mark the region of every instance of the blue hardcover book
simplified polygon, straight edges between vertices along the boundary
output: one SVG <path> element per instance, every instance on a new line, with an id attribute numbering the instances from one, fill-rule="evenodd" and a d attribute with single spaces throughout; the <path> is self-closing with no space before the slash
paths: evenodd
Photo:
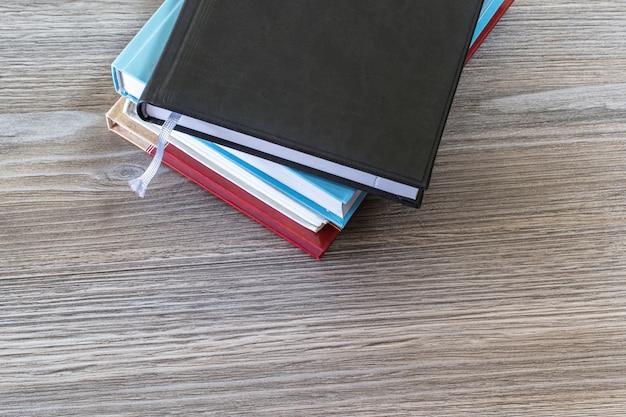
<path id="1" fill-rule="evenodd" d="M 365 197 L 366 193 L 344 185 L 281 165 L 246 153 L 214 144 L 210 144 L 222 150 L 222 154 L 244 169 L 277 188 L 293 199 L 301 203 L 313 211 L 321 215 L 337 226 L 343 228 L 358 206 L 360 202 Z"/>
<path id="2" fill-rule="evenodd" d="M 345 226 L 366 194 L 352 187 L 324 179 L 250 155 L 244 154 L 216 144 L 197 139 L 201 143 L 219 152 L 245 169 L 272 185 L 311 210 L 326 218 L 341 229 Z M 114 85 L 119 94 L 136 102 L 149 79 L 173 27 L 184 0 L 166 0 L 112 63 L 112 73 Z"/>

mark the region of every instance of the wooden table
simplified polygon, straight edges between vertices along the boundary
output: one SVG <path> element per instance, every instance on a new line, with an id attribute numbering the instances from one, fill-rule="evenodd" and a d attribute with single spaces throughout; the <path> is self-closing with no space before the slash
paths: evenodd
<path id="1" fill-rule="evenodd" d="M 626 4 L 620 1 L 517 0 L 465 69 L 422 209 L 417 210 L 369 196 L 321 262 L 316 261 L 172 171 L 162 169 L 145 199 L 135 197 L 125 183 L 148 165 L 149 157 L 106 129 L 104 114 L 117 98 L 109 75 L 112 60 L 158 6 L 160 1 L 2 1 L 0 13 L 0 416 L 98 415 L 289 415 L 520 416 L 626 415 Z"/>

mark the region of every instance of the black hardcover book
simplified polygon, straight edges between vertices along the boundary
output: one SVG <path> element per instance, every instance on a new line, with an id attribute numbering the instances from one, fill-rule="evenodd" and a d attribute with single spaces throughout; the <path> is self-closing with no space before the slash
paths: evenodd
<path id="1" fill-rule="evenodd" d="M 173 112 L 181 114 L 177 129 L 283 163 L 314 172 L 418 207 L 424 190 L 428 186 L 435 157 L 483 0 L 202 0 L 187 0 L 159 62 L 140 99 L 139 114 L 146 120 L 161 123 Z"/>

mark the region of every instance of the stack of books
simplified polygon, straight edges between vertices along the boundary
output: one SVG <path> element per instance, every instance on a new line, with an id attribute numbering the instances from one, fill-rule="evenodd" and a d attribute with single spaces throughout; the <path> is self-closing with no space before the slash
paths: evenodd
<path id="1" fill-rule="evenodd" d="M 134 188 L 142 196 L 160 161 L 319 260 L 369 193 L 375 193 L 418 208 L 428 183 L 436 151 L 463 65 L 466 63 L 514 0 L 459 0 L 451 2 L 346 0 L 330 2 L 299 0 L 262 4 L 253 0 L 227 1 L 166 0 L 112 63 L 113 83 L 120 97 L 107 114 L 108 128 L 156 158 Z"/>

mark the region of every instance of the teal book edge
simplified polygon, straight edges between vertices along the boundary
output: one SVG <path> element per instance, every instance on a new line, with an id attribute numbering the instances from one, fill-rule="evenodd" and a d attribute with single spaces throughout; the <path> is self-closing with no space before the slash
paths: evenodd
<path id="1" fill-rule="evenodd" d="M 237 156 L 238 152 L 230 152 L 221 147 L 220 145 L 209 143 L 217 150 L 232 161 L 249 172 L 280 190 L 291 198 L 299 202 L 341 228 L 344 228 L 348 221 L 352 216 L 358 207 L 360 203 L 365 197 L 366 193 L 345 186 L 337 183 L 286 167 L 282 167 L 296 173 L 303 179 L 319 189 L 323 189 L 327 194 L 332 193 L 337 196 L 341 196 L 341 198 L 335 198 L 345 205 L 354 200 L 343 217 L 329 211 L 321 205 L 306 197 L 291 188 L 286 186 L 279 180 L 263 171 L 253 164 L 249 163 Z"/>
<path id="2" fill-rule="evenodd" d="M 143 88 L 149 79 L 171 32 L 184 0 L 166 0 L 158 9 L 112 63 L 112 76 L 115 89 L 120 95 L 129 99 L 136 103 Z M 339 227 L 343 229 L 367 194 L 354 188 L 290 168 L 285 167 L 304 182 L 308 182 L 342 204 L 355 200 L 343 217 L 332 212 L 293 189 L 284 185 L 281 181 L 265 173 L 254 166 L 242 160 L 223 147 L 198 139 L 200 143 L 213 148 L 242 167 L 280 190 L 290 197 L 327 219 Z"/>
<path id="3" fill-rule="evenodd" d="M 503 4 L 504 4 L 505 0 L 484 0 L 484 1 L 479 17 L 476 28 L 471 41 L 472 45 L 477 40 L 480 35 L 487 27 L 492 18 L 498 11 Z"/>

